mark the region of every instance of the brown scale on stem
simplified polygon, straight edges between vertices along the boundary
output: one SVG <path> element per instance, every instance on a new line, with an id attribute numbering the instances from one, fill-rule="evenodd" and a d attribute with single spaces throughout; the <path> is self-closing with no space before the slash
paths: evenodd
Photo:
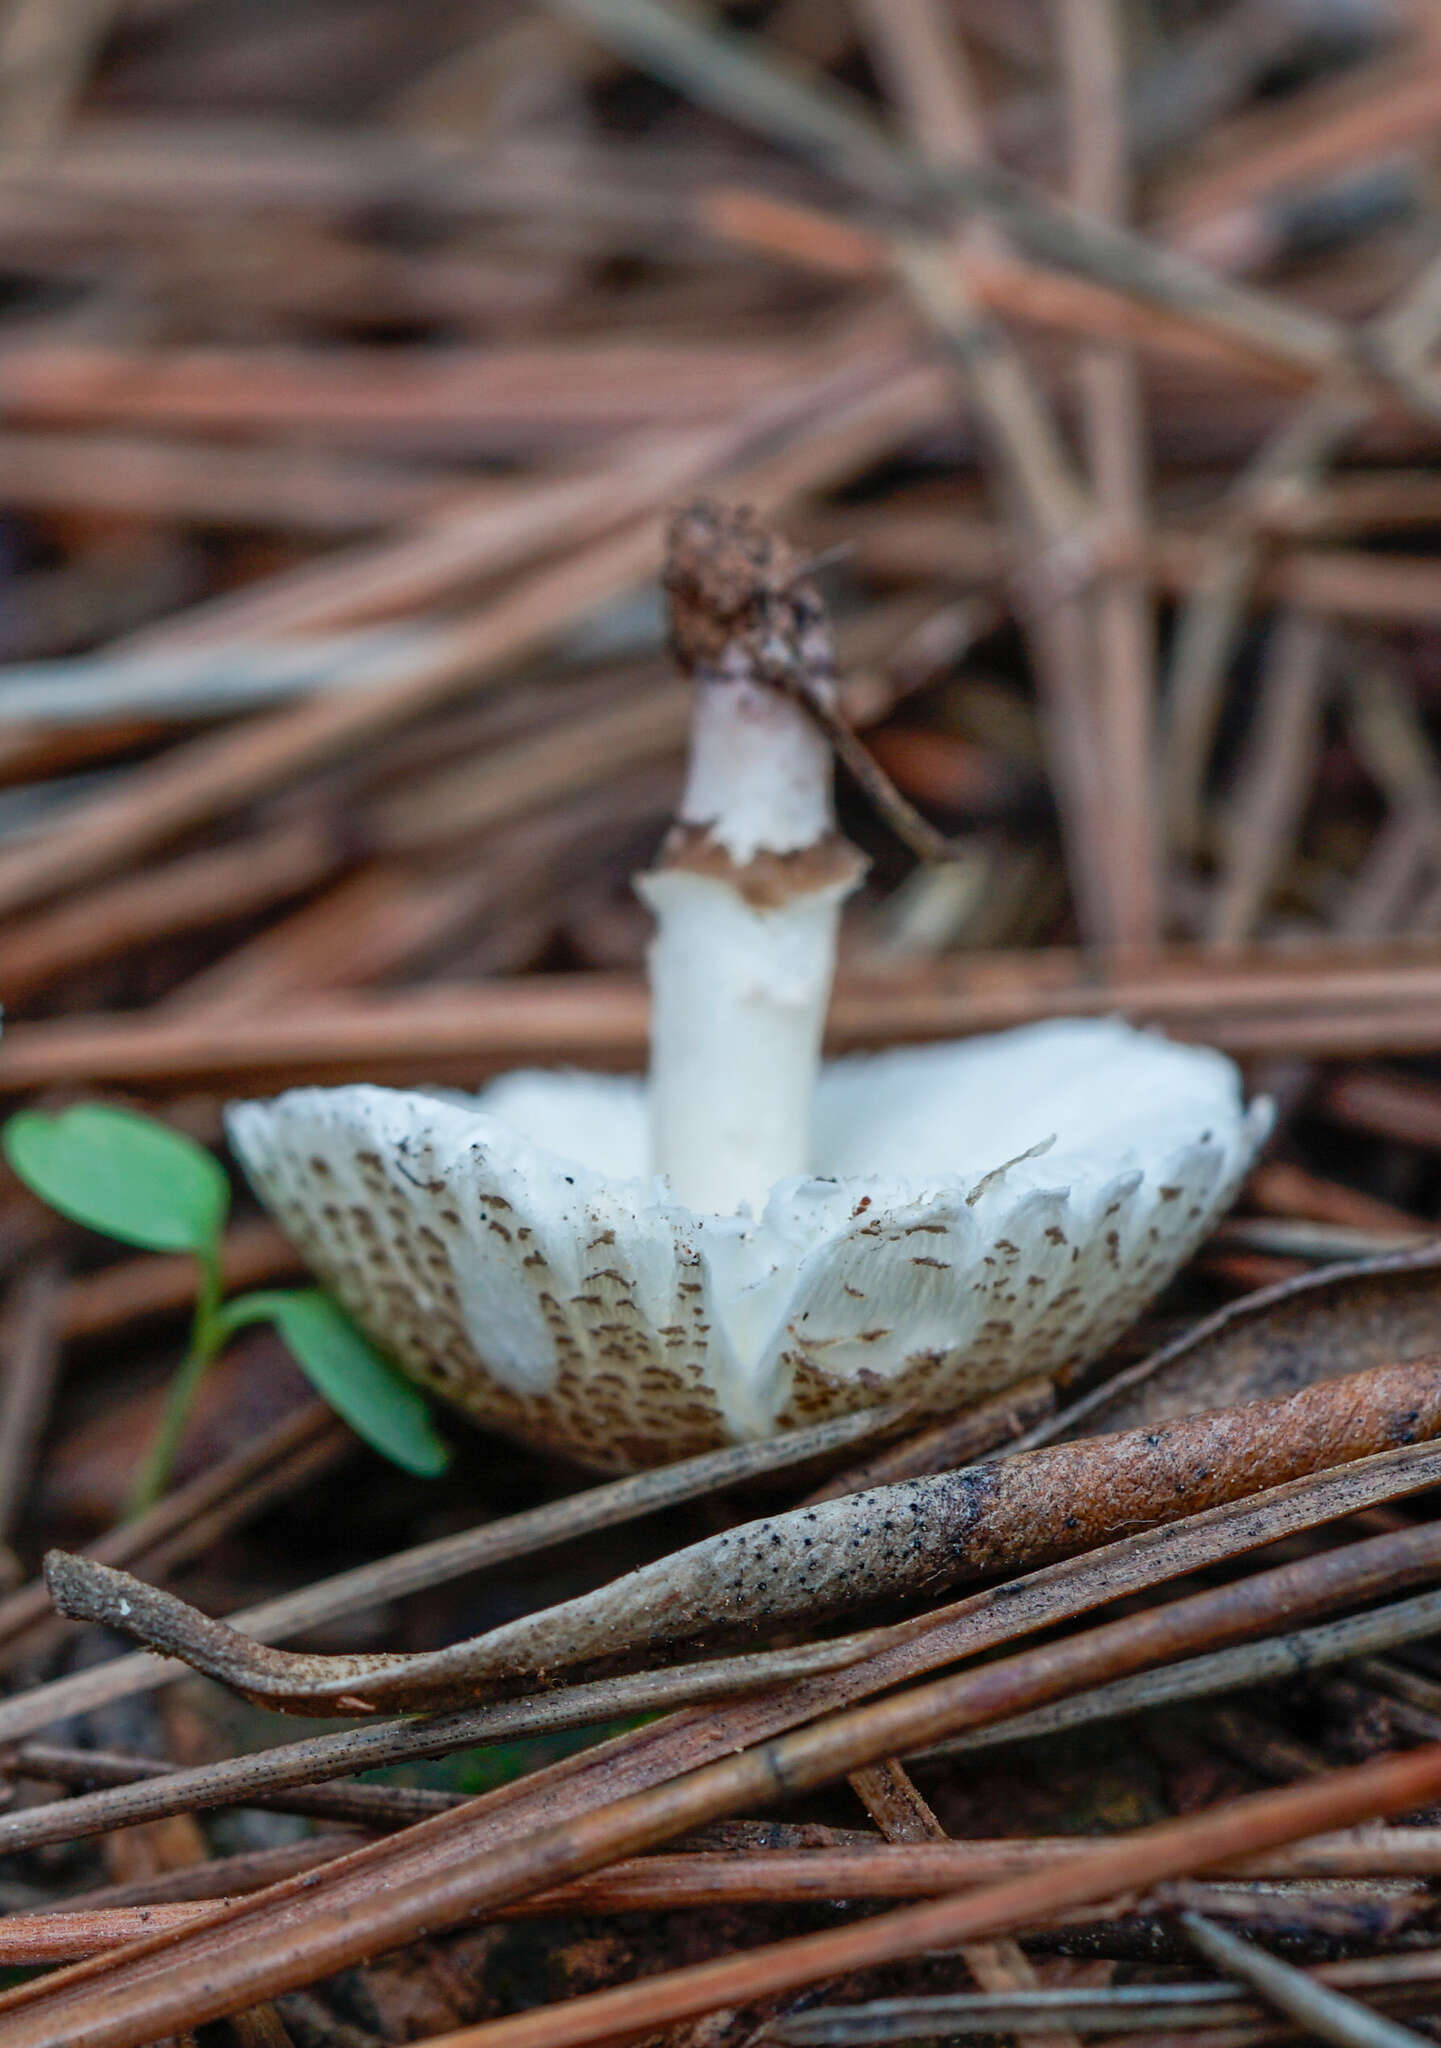
<path id="1" fill-rule="evenodd" d="M 46 1559 L 47 1582 L 62 1613 L 122 1629 L 282 1711 L 313 1713 L 438 1707 L 599 1664 L 631 1660 L 684 1643 L 824 1618 L 898 1597 L 933 1597 L 961 1580 L 1002 1577 L 1372 1454 L 1441 1434 L 1441 1360 L 1433 1359 L 1329 1380 L 1282 1399 L 1205 1412 L 1168 1424 L 1056 1446 L 983 1465 L 833 1499 L 740 1526 L 645 1567 L 590 1593 L 442 1650 L 414 1655 L 313 1656 L 265 1647 L 126 1574 L 59 1552 Z"/>

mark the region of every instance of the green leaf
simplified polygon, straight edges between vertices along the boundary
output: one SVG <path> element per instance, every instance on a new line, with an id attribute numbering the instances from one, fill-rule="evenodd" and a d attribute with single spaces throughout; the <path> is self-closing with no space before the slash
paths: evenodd
<path id="1" fill-rule="evenodd" d="M 137 1113 L 100 1104 L 80 1104 L 53 1116 L 25 1110 L 9 1118 L 0 1141 L 10 1165 L 31 1190 L 69 1219 L 128 1244 L 151 1250 L 207 1252 L 219 1237 L 229 1206 L 229 1185 L 224 1171 L 205 1149 L 161 1123 Z"/>
<path id="2" fill-rule="evenodd" d="M 253 1293 L 233 1300 L 220 1313 L 226 1330 L 262 1320 L 272 1322 L 319 1393 L 368 1444 L 408 1471 L 426 1477 L 437 1476 L 448 1464 L 450 1451 L 434 1430 L 424 1399 L 327 1294 L 317 1289 Z"/>
<path id="3" fill-rule="evenodd" d="M 449 1755 L 443 1774 L 436 1772 L 446 1789 L 454 1788 L 474 1795 L 486 1792 L 617 1736 L 662 1719 L 661 1713 L 644 1713 L 568 1730 L 558 1730 L 506 1744 L 478 1747 Z M 413 1779 L 415 1766 L 406 1766 L 405 1776 Z"/>

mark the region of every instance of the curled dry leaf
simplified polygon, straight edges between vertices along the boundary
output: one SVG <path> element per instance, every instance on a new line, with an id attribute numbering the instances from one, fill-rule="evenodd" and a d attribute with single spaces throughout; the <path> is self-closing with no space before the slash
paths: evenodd
<path id="1" fill-rule="evenodd" d="M 1373 1366 L 1441 1356 L 1441 1241 L 1416 1248 L 1333 1266 L 1261 1289 L 1228 1305 L 1036 1429 L 1026 1443 L 1123 1430 L 1169 1421 L 1217 1406 L 1276 1397 Z"/>
<path id="2" fill-rule="evenodd" d="M 414 1655 L 313 1656 L 263 1646 L 170 1595 L 91 1560 L 52 1552 L 46 1579 L 62 1613 L 119 1628 L 282 1711 L 320 1713 L 444 1706 L 512 1686 L 742 1630 L 811 1622 L 892 1597 L 934 1596 L 964 1578 L 999 1577 L 1373 1453 L 1441 1434 L 1441 1357 L 1327 1381 L 1278 1401 L 1254 1403 L 850 1495 L 743 1525 L 639 1569 L 600 1589 L 442 1650 Z"/>

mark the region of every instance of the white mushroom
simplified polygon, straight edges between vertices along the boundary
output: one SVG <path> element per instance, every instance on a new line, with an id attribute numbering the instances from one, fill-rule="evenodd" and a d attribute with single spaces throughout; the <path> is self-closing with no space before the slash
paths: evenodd
<path id="1" fill-rule="evenodd" d="M 880 1401 L 908 1399 L 924 1414 L 951 1410 L 1034 1372 L 1052 1372 L 1097 1356 L 1139 1313 L 1228 1207 L 1269 1126 L 1267 1105 L 1244 1106 L 1237 1069 L 1224 1057 L 1108 1021 L 1077 1020 L 819 1065 L 841 903 L 861 874 L 860 858 L 833 830 L 830 753 L 788 683 L 831 689 L 829 642 L 818 596 L 793 554 L 744 515 L 700 505 L 676 521 L 667 576 L 676 651 L 698 684 L 691 770 L 676 827 L 640 890 L 658 918 L 650 959 L 654 1014 L 650 1079 L 536 1072 L 507 1075 L 472 1099 L 361 1086 L 299 1090 L 229 1111 L 230 1137 L 261 1197 L 353 1314 L 412 1374 L 482 1419 L 606 1469 L 627 1469 Z"/>

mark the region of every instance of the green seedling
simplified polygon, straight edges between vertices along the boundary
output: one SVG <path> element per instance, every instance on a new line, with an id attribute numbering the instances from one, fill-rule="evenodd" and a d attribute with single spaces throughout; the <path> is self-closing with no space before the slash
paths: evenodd
<path id="1" fill-rule="evenodd" d="M 227 1175 L 207 1151 L 179 1133 L 141 1114 L 102 1105 L 78 1105 L 53 1116 L 26 1110 L 11 1116 L 0 1138 L 7 1161 L 26 1186 L 63 1216 L 111 1238 L 149 1251 L 190 1253 L 198 1265 L 198 1289 L 187 1350 L 168 1391 L 161 1421 L 138 1470 L 128 1505 L 132 1516 L 151 1505 L 165 1489 L 196 1394 L 209 1367 L 237 1329 L 267 1322 L 276 1329 L 317 1391 L 365 1441 L 408 1472 L 431 1477 L 443 1470 L 449 1457 L 419 1393 L 371 1343 L 330 1296 L 317 1289 L 255 1292 L 225 1301 L 220 1250 L 231 1197 Z"/>

